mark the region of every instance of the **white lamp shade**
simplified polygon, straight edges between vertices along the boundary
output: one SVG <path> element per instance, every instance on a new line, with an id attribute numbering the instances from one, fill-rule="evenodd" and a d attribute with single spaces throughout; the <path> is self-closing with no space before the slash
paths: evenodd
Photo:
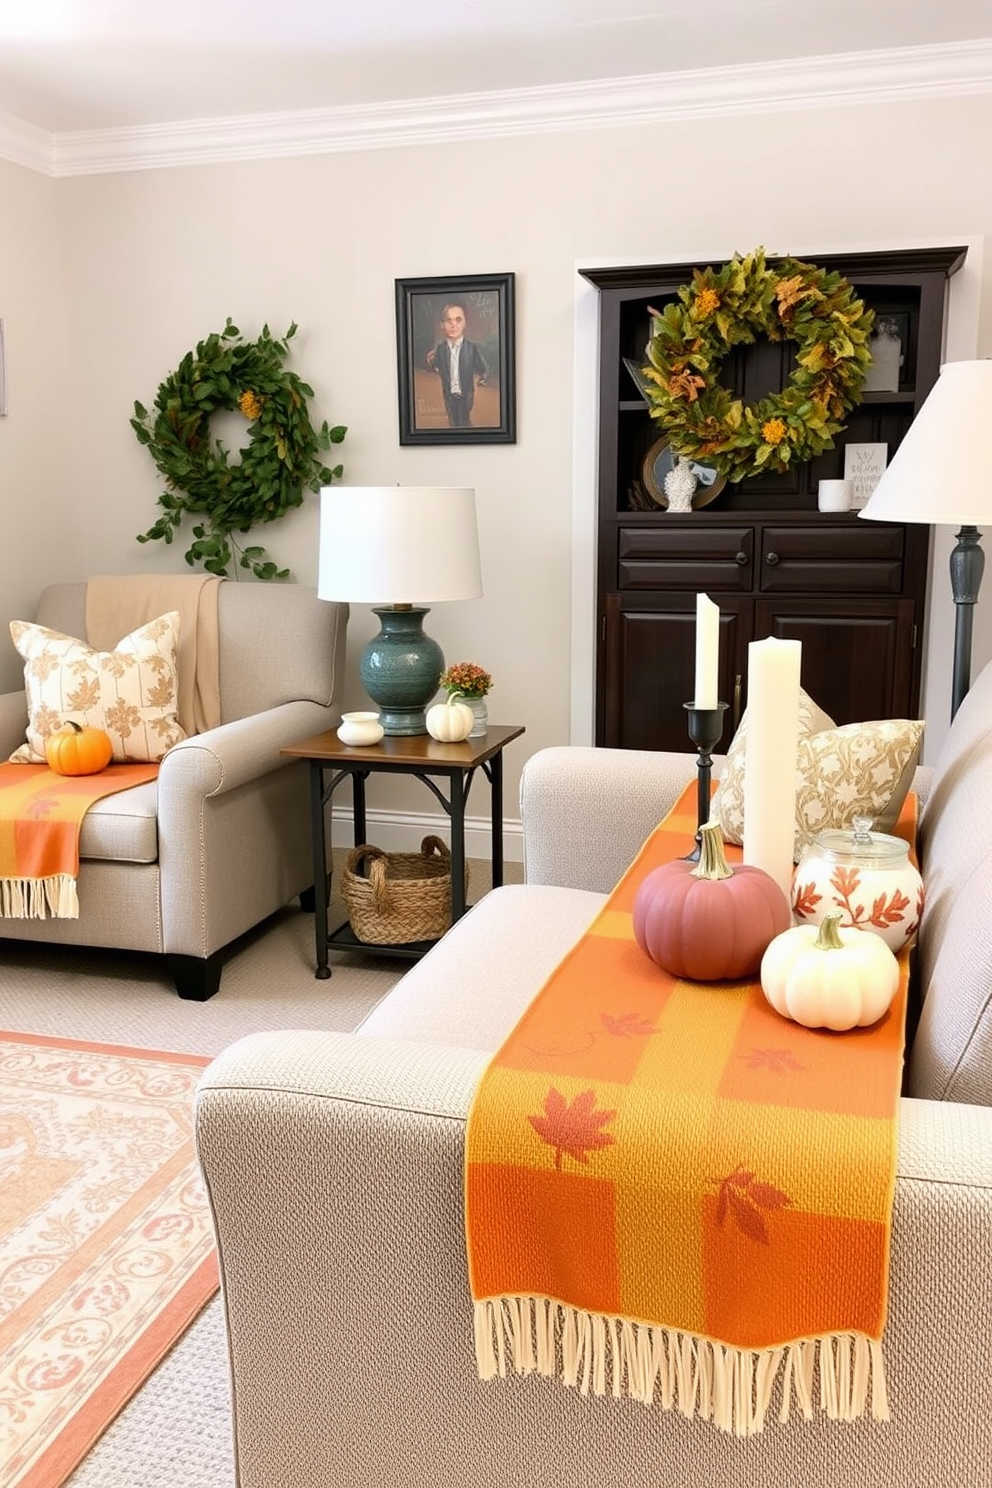
<path id="1" fill-rule="evenodd" d="M 373 487 L 322 486 L 321 491 L 318 585 L 319 598 L 379 605 L 418 604 L 474 599 L 483 594 L 474 489 L 401 486 Z"/>
<path id="2" fill-rule="evenodd" d="M 992 487 L 985 475 L 992 418 L 992 360 L 955 361 L 944 364 L 936 382 L 859 515 L 864 518 L 914 523 L 977 526 L 992 521 Z"/>

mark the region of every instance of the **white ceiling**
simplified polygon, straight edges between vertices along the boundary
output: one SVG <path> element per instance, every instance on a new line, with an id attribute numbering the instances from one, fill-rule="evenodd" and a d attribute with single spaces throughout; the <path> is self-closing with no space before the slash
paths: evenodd
<path id="1" fill-rule="evenodd" d="M 732 66 L 969 42 L 992 35 L 990 0 L 164 0 L 0 0 L 0 116 L 55 137 L 89 131 L 361 106 L 652 75 L 699 73 Z"/>

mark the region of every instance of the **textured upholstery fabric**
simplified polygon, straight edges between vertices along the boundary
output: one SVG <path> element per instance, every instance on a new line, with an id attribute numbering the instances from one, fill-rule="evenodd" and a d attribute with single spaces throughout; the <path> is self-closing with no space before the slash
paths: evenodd
<path id="1" fill-rule="evenodd" d="M 561 959 L 563 940 L 568 945 L 579 939 L 605 901 L 603 894 L 544 886 L 507 885 L 487 893 L 467 915 L 459 939 L 463 947 L 473 946 L 463 978 L 451 975 L 451 947 L 446 938 L 406 973 L 393 991 L 376 1006 L 356 1031 L 364 1036 L 415 1038 L 434 1044 L 491 1051 L 524 1010 Z"/>
<path id="2" fill-rule="evenodd" d="M 87 814 L 80 837 L 79 920 L 0 921 L 0 937 L 151 951 L 206 960 L 306 888 L 312 880 L 307 767 L 279 756 L 281 747 L 339 723 L 347 607 L 318 600 L 312 590 L 293 585 L 223 583 L 218 594 L 221 726 L 180 741 L 162 760 L 157 782 L 109 797 Z M 83 633 L 86 585 L 52 585 L 40 598 L 37 622 L 71 636 Z M 25 737 L 25 694 L 0 696 L 0 751 L 7 754 Z"/>
<path id="3" fill-rule="evenodd" d="M 541 750 L 524 767 L 521 795 L 528 883 L 494 890 L 400 981 L 354 1035 L 291 1032 L 257 1035 L 231 1046 L 204 1074 L 197 1105 L 197 1142 L 220 1240 L 242 1488 L 618 1488 L 631 1482 L 661 1488 L 823 1488 L 967 1488 L 992 1482 L 992 1328 L 992 1099 L 986 1005 L 992 980 L 989 922 L 992 768 L 992 674 L 988 670 L 962 706 L 938 767 L 917 774 L 924 808 L 921 849 L 933 905 L 924 915 L 919 962 L 926 1001 L 913 1055 L 912 1096 L 967 1092 L 972 1104 L 906 1097 L 901 1102 L 885 1357 L 892 1423 L 771 1420 L 762 1435 L 744 1442 L 656 1407 L 586 1396 L 539 1376 L 480 1383 L 475 1368 L 463 1225 L 464 1122 L 480 1071 L 556 961 L 565 954 L 694 770 L 693 757 L 579 748 Z"/>
<path id="4" fill-rule="evenodd" d="M 934 780 L 920 824 L 920 846 L 925 868 L 926 896 L 919 941 L 919 974 L 926 996 L 913 1048 L 909 1072 L 911 1093 L 933 1099 L 992 1103 L 992 755 L 992 665 L 981 672 L 958 710 L 934 770 Z"/>
<path id="5" fill-rule="evenodd" d="M 992 1358 L 990 1330 L 977 1323 L 988 1295 L 992 1178 L 989 1111 L 909 1102 L 899 1157 L 886 1355 L 893 1424 L 772 1421 L 760 1437 L 744 1443 L 680 1416 L 625 1400 L 586 1398 L 552 1380 L 533 1378 L 480 1383 L 475 1371 L 462 1213 L 464 1119 L 486 1054 L 438 1044 L 308 1032 L 256 1035 L 231 1047 L 206 1071 L 197 1101 L 197 1141 L 218 1228 L 233 1371 L 235 1424 L 241 1488 L 532 1488 L 721 1485 L 725 1488 L 834 1488 L 847 1482 L 882 1488 L 958 1488 L 991 1481 L 987 1381 Z"/>
<path id="6" fill-rule="evenodd" d="M 153 781 L 99 801 L 86 812 L 80 835 L 80 858 L 125 862 L 154 863 L 158 856 L 157 802 L 158 792 L 157 782 Z"/>

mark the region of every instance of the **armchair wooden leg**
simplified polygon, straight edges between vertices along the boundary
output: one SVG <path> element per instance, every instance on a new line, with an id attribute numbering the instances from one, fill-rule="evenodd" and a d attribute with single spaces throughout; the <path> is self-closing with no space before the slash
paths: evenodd
<path id="1" fill-rule="evenodd" d="M 207 958 L 199 958 L 187 955 L 168 953 L 167 958 L 179 998 L 187 1000 L 206 1001 L 216 993 L 219 987 L 223 952 L 216 952 Z"/>

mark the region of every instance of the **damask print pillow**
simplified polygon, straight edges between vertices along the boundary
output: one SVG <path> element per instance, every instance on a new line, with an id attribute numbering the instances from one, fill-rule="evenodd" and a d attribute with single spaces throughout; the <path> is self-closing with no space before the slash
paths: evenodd
<path id="1" fill-rule="evenodd" d="M 836 726 L 805 693 L 801 693 L 796 785 L 796 821 L 794 859 L 797 863 L 805 847 L 823 830 L 850 828 L 856 815 L 871 816 L 876 831 L 891 832 L 910 787 L 919 756 L 924 725 L 922 721 L 891 719 Z M 743 840 L 744 814 L 743 782 L 746 753 L 746 711 L 728 752 L 727 764 L 713 800 L 713 816 L 719 821 L 726 840 L 740 844 Z"/>
<path id="2" fill-rule="evenodd" d="M 713 799 L 711 816 L 719 822 L 725 840 L 740 845 L 743 840 L 744 810 L 744 772 L 747 736 L 747 710 L 745 710 L 728 750 L 726 762 Z M 835 723 L 804 690 L 800 689 L 799 718 L 800 739 L 821 730 L 832 728 Z"/>
<path id="3" fill-rule="evenodd" d="M 797 768 L 796 833 L 795 861 L 816 836 L 825 829 L 850 828 L 856 815 L 871 817 L 876 831 L 890 832 L 897 820 L 918 762 L 924 726 L 923 721 L 888 719 L 841 726 L 816 732 L 800 739 Z"/>
<path id="4" fill-rule="evenodd" d="M 102 729 L 111 737 L 114 762 L 155 762 L 186 736 L 178 721 L 178 687 L 177 656 L 180 614 L 173 610 L 145 624 L 124 637 L 111 652 L 97 652 L 85 642 L 30 622 L 11 621 L 10 631 L 15 646 L 23 659 L 28 711 L 27 740 L 9 758 L 16 763 L 45 763 L 45 741 L 51 733 L 70 722 Z"/>

